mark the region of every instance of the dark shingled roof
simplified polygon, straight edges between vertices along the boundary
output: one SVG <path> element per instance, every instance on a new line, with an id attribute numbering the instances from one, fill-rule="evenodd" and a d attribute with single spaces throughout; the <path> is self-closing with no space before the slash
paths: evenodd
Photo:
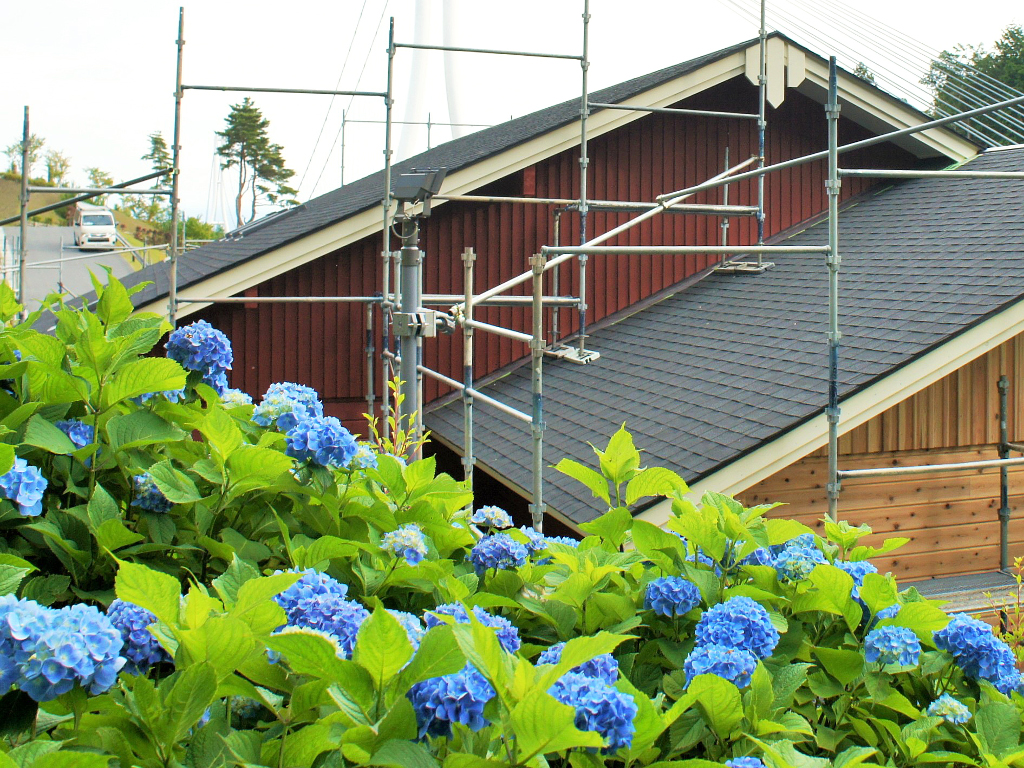
<path id="1" fill-rule="evenodd" d="M 592 332 L 588 345 L 602 356 L 587 367 L 549 358 L 544 363 L 545 465 L 567 456 L 591 465 L 595 459 L 587 441 L 602 447 L 623 421 L 633 433 L 647 464 L 669 466 L 694 482 L 822 412 L 826 397 L 827 272 L 821 255 L 778 255 L 775 268 L 761 275 L 713 274 L 650 307 Z M 1013 181 L 927 179 L 902 182 L 882 192 L 853 201 L 840 215 L 841 397 L 848 397 L 1021 298 L 1024 293 L 1024 183 Z M 529 429 L 487 406 L 475 408 L 475 446 L 479 460 L 522 488 L 531 488 Z M 576 523 L 592 519 L 602 510 L 582 487 L 548 468 L 545 473 L 545 502 Z M 523 364 L 482 389 L 491 396 L 530 413 L 530 367 Z M 462 446 L 462 406 L 457 400 L 427 414 L 426 426 L 453 445 Z M 967 164 L 971 170 L 1024 171 L 1024 148 L 987 152 Z M 788 243 L 818 245 L 827 243 L 827 220 L 787 238 Z"/>

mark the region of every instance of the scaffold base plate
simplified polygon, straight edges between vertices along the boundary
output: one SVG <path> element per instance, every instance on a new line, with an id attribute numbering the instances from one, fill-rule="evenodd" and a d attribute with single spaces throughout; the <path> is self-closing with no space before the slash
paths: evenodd
<path id="1" fill-rule="evenodd" d="M 730 261 L 725 262 L 714 269 L 715 273 L 732 274 L 760 274 L 776 265 L 771 262 L 763 262 L 759 264 L 756 262 L 736 262 Z"/>
<path id="2" fill-rule="evenodd" d="M 585 365 L 600 359 L 600 353 L 594 350 L 585 350 L 581 351 L 578 347 L 564 345 L 547 351 L 547 355 L 578 364 Z"/>

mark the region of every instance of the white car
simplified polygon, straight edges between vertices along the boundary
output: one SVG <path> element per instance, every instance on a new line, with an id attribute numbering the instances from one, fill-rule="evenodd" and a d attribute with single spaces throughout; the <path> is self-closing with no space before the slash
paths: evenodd
<path id="1" fill-rule="evenodd" d="M 82 249 L 112 249 L 116 247 L 116 224 L 113 214 L 109 209 L 97 206 L 79 205 L 75 213 L 73 224 L 73 232 L 75 245 Z"/>

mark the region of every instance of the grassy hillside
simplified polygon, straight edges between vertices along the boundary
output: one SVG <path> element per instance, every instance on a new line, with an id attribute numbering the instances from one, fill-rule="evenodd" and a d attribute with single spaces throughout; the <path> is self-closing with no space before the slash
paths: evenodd
<path id="1" fill-rule="evenodd" d="M 0 220 L 19 215 L 20 211 L 20 182 L 8 179 L 0 179 Z M 31 193 L 30 198 L 30 210 L 59 201 L 61 196 L 55 193 Z M 57 210 L 32 219 L 38 223 L 57 225 L 64 225 L 63 211 Z"/>

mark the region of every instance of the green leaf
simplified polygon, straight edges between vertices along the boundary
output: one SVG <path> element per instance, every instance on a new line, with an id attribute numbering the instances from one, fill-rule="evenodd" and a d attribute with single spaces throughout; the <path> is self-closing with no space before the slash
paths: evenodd
<path id="1" fill-rule="evenodd" d="M 31 768 L 107 768 L 112 756 L 65 750 L 45 755 L 34 762 Z"/>
<path id="2" fill-rule="evenodd" d="M 876 615 L 879 611 L 898 602 L 896 582 L 892 577 L 873 573 L 869 573 L 864 578 L 863 583 L 859 590 L 859 595 L 873 616 Z"/>
<path id="3" fill-rule="evenodd" d="M 217 453 L 225 460 L 232 452 L 243 444 L 243 437 L 234 419 L 223 408 L 211 408 L 199 427 L 200 431 Z"/>
<path id="4" fill-rule="evenodd" d="M 313 765 L 319 755 L 326 751 L 337 749 L 338 741 L 331 736 L 332 731 L 331 726 L 325 723 L 313 723 L 289 734 L 283 742 L 281 761 L 273 763 L 284 768 L 307 768 Z"/>
<path id="5" fill-rule="evenodd" d="M 95 531 L 105 522 L 112 520 L 120 521 L 121 516 L 119 507 L 113 498 L 104 488 L 98 482 L 88 503 L 87 510 L 88 517 L 91 528 Z"/>
<path id="6" fill-rule="evenodd" d="M 205 663 L 192 664 L 179 674 L 163 703 L 163 710 L 175 742 L 184 739 L 216 697 L 217 678 L 212 665 Z"/>
<path id="7" fill-rule="evenodd" d="M 633 524 L 631 533 L 633 542 L 639 552 L 664 570 L 673 574 L 678 573 L 680 564 L 685 560 L 685 545 L 679 537 L 670 533 L 655 525 L 642 520 L 636 520 Z"/>
<path id="8" fill-rule="evenodd" d="M 581 747 L 603 747 L 604 742 L 600 735 L 591 731 L 581 731 L 575 727 L 575 709 L 559 702 L 543 690 L 536 690 L 526 695 L 511 712 L 512 726 L 521 755 L 521 761 L 526 762 L 534 755 L 554 752 Z"/>
<path id="9" fill-rule="evenodd" d="M 171 503 L 189 503 L 197 501 L 202 497 L 191 478 L 173 466 L 169 458 L 150 467 L 147 471 L 160 491 Z"/>
<path id="10" fill-rule="evenodd" d="M 863 655 L 859 652 L 818 647 L 813 651 L 826 671 L 845 686 L 857 679 L 863 673 L 864 663 Z"/>
<path id="11" fill-rule="evenodd" d="M 235 449 L 227 460 L 227 468 L 231 482 L 237 487 L 246 488 L 260 488 L 275 480 L 294 465 L 294 460 L 280 451 L 252 446 L 245 446 Z"/>
<path id="12" fill-rule="evenodd" d="M 39 741 L 38 740 L 29 742 L 10 751 L 9 756 L 19 768 L 30 768 L 36 760 L 47 754 L 54 752 L 59 751 L 61 747 L 61 741 Z"/>
<path id="13" fill-rule="evenodd" d="M 127 529 L 119 519 L 110 519 L 103 522 L 94 532 L 98 544 L 105 549 L 113 553 L 120 549 L 142 541 L 144 536 Z"/>
<path id="14" fill-rule="evenodd" d="M 632 527 L 634 519 L 627 507 L 618 507 L 608 511 L 592 521 L 580 525 L 581 529 L 588 534 L 600 537 L 617 550 L 624 542 L 626 534 Z"/>
<path id="15" fill-rule="evenodd" d="M 0 564 L 0 595 L 6 595 L 15 593 L 20 585 L 25 576 L 29 573 L 28 569 L 5 564 Z"/>
<path id="16" fill-rule="evenodd" d="M 877 626 L 899 626 L 909 628 L 917 634 L 918 638 L 930 646 L 934 645 L 933 636 L 934 632 L 945 627 L 949 621 L 949 616 L 942 609 L 931 603 L 925 602 L 913 602 L 903 604 L 897 616 L 880 621 Z"/>
<path id="17" fill-rule="evenodd" d="M 360 667 L 353 662 L 343 660 L 338 657 L 336 645 L 322 636 L 311 632 L 307 633 L 299 630 L 271 636 L 265 640 L 268 647 L 281 653 L 291 669 L 298 673 L 318 678 L 341 682 L 346 680 L 346 676 L 352 675 L 352 668 L 362 671 Z"/>
<path id="18" fill-rule="evenodd" d="M 0 322 L 6 323 L 12 319 L 23 310 L 23 305 L 18 303 L 16 295 L 12 287 L 5 281 L 0 284 Z"/>
<path id="19" fill-rule="evenodd" d="M 639 499 L 652 496 L 663 496 L 668 497 L 678 494 L 685 494 L 689 489 L 684 480 L 676 473 L 666 468 L 658 467 L 651 467 L 640 471 L 628 482 L 626 490 L 626 504 L 631 505 Z"/>
<path id="20" fill-rule="evenodd" d="M 115 590 L 117 597 L 126 602 L 133 603 L 150 611 L 161 621 L 172 627 L 177 626 L 179 613 L 181 590 L 178 580 L 171 576 L 134 563 L 121 562 L 115 581 Z"/>
<path id="21" fill-rule="evenodd" d="M 27 581 L 22 591 L 22 598 L 34 600 L 42 605 L 50 606 L 66 593 L 70 585 L 70 577 L 65 575 L 52 575 L 48 576 L 38 576 Z"/>
<path id="22" fill-rule="evenodd" d="M 378 689 L 382 690 L 390 678 L 396 674 L 409 660 L 413 654 L 413 648 L 403 627 L 388 611 L 381 607 L 377 607 L 359 630 L 353 656 L 353 660 L 367 671 Z"/>
<path id="23" fill-rule="evenodd" d="M 36 414 L 27 423 L 23 442 L 29 445 L 35 446 L 54 454 L 67 455 L 78 449 L 65 433 L 40 415 Z"/>
<path id="24" fill-rule="evenodd" d="M 753 722 L 763 719 L 768 718 L 772 711 L 775 696 L 772 685 L 772 678 L 763 664 L 759 663 L 752 676 L 749 695 L 753 717 L 749 719 Z"/>
<path id="25" fill-rule="evenodd" d="M 212 584 L 221 598 L 227 605 L 232 606 L 236 602 L 240 588 L 246 582 L 259 576 L 259 572 L 254 565 L 234 555 L 230 560 L 228 567 L 222 575 L 213 580 Z"/>
<path id="26" fill-rule="evenodd" d="M 721 740 L 726 741 L 742 720 L 743 716 L 742 702 L 739 690 L 734 684 L 716 675 L 710 674 L 702 674 L 695 677 L 689 682 L 688 695 L 693 696 L 704 712 L 705 719 Z"/>
<path id="27" fill-rule="evenodd" d="M 130 413 L 113 416 L 106 424 L 106 430 L 111 447 L 116 451 L 153 444 L 167 444 L 185 439 L 185 433 L 156 414 L 147 410 L 138 410 Z"/>
<path id="28" fill-rule="evenodd" d="M 245 623 L 238 619 L 231 617 L 216 616 L 209 619 L 200 627 L 179 632 L 181 646 L 187 651 L 192 662 L 205 662 L 215 674 L 216 682 L 226 679 L 236 671 L 256 648 L 256 642 Z"/>
<path id="29" fill-rule="evenodd" d="M 1005 702 L 990 702 L 979 707 L 974 717 L 974 722 L 985 751 L 998 757 L 1002 757 L 1018 748 L 1021 728 L 1021 716 L 1013 704 Z"/>
<path id="30" fill-rule="evenodd" d="M 862 608 L 852 598 L 853 581 L 850 575 L 835 566 L 827 564 L 818 564 L 813 570 L 808 579 L 814 589 L 796 595 L 792 604 L 793 613 L 798 613 L 816 610 L 842 616 L 851 632 L 858 628 L 862 615 Z"/>
<path id="31" fill-rule="evenodd" d="M 15 689 L 0 697 L 0 738 L 8 738 L 17 736 L 31 729 L 36 717 L 38 706 L 27 694 L 19 690 Z"/>
<path id="32" fill-rule="evenodd" d="M 108 278 L 108 284 L 103 290 L 95 310 L 97 316 L 108 326 L 116 326 L 133 313 L 134 307 L 124 286 L 111 274 Z"/>
<path id="33" fill-rule="evenodd" d="M 421 641 L 420 646 L 407 667 L 401 672 L 399 689 L 402 694 L 419 681 L 457 672 L 465 666 L 465 657 L 460 649 L 450 626 L 444 625 L 434 627 L 427 631 Z"/>
<path id="34" fill-rule="evenodd" d="M 149 357 L 130 362 L 114 374 L 103 389 L 101 407 L 106 409 L 126 399 L 153 392 L 182 390 L 186 382 L 186 373 L 178 363 L 167 358 Z"/>
<path id="35" fill-rule="evenodd" d="M 856 746 L 848 748 L 837 754 L 833 761 L 834 768 L 852 768 L 863 763 L 869 758 L 878 753 L 878 750 L 870 747 Z"/>
<path id="36" fill-rule="evenodd" d="M 775 545 L 782 544 L 799 536 L 807 533 L 814 534 L 813 530 L 807 526 L 794 520 L 781 518 L 772 518 L 765 521 L 770 545 Z"/>
<path id="37" fill-rule="evenodd" d="M 439 764 L 426 746 L 420 743 L 393 739 L 382 744 L 365 765 L 372 766 L 384 766 L 388 768 L 436 768 Z"/>
<path id="38" fill-rule="evenodd" d="M 546 690 L 565 673 L 578 666 L 603 654 L 610 653 L 623 642 L 631 637 L 626 635 L 620 635 L 603 631 L 592 637 L 579 637 L 571 639 L 564 646 L 558 663 L 538 677 L 538 685 L 542 690 Z"/>
<path id="39" fill-rule="evenodd" d="M 598 472 L 580 463 L 568 458 L 562 458 L 555 466 L 556 470 L 578 481 L 587 487 L 595 498 L 602 500 L 607 504 L 611 505 L 608 480 Z"/>
<path id="40" fill-rule="evenodd" d="M 634 445 L 632 437 L 623 425 L 610 439 L 604 452 L 594 448 L 595 453 L 599 458 L 601 473 L 616 486 L 631 479 L 640 464 L 640 455 Z"/>
<path id="41" fill-rule="evenodd" d="M 0 443 L 0 474 L 6 474 L 13 466 L 16 455 L 14 447 L 7 444 Z"/>

